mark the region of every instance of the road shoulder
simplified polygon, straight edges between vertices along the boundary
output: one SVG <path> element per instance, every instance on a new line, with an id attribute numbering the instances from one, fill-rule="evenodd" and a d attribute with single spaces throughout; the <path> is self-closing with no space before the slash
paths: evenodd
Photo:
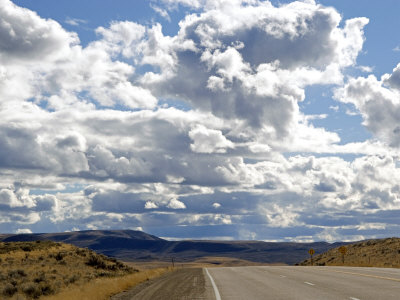
<path id="1" fill-rule="evenodd" d="M 204 269 L 200 268 L 185 268 L 183 269 L 178 269 L 172 272 L 167 273 L 157 278 L 145 282 L 125 292 L 115 295 L 110 298 L 112 300 L 137 300 L 135 299 L 145 300 L 186 299 L 194 299 L 215 300 L 211 283 L 205 273 Z"/>

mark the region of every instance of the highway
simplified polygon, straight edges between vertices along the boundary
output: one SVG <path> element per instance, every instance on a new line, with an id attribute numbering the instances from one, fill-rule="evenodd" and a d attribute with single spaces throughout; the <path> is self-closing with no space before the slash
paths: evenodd
<path id="1" fill-rule="evenodd" d="M 335 267 L 267 266 L 269 267 L 241 267 L 207 268 L 204 273 L 209 282 L 208 286 L 214 291 L 215 299 L 229 300 L 238 299 L 248 300 L 257 299 L 277 299 L 287 300 L 294 299 L 298 300 L 303 299 L 312 300 L 316 299 L 327 300 L 334 299 L 361 300 L 400 299 L 400 269 L 373 268 Z"/>

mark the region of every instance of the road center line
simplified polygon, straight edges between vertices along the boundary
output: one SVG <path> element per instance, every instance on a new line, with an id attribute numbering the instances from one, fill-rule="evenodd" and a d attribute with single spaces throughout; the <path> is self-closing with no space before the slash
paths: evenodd
<path id="1" fill-rule="evenodd" d="M 304 283 L 309 285 L 314 286 L 315 284 L 308 282 L 304 282 Z"/>
<path id="2" fill-rule="evenodd" d="M 279 277 L 284 278 L 285 278 L 287 277 L 283 275 L 279 275 Z"/>
<path id="3" fill-rule="evenodd" d="M 205 268 L 205 270 L 212 284 L 214 291 L 216 299 L 217 300 L 221 300 L 221 296 L 220 295 L 217 287 L 214 281 L 207 268 Z"/>
<path id="4" fill-rule="evenodd" d="M 400 279 L 397 278 L 385 277 L 373 275 L 360 273 L 348 272 L 344 271 L 332 270 L 328 270 L 330 271 L 338 273 L 348 274 L 353 275 L 357 275 L 366 277 L 370 277 L 380 279 L 395 281 L 400 282 Z"/>
<path id="5" fill-rule="evenodd" d="M 360 299 L 353 297 L 349 297 L 349 299 L 354 300 L 360 300 Z"/>

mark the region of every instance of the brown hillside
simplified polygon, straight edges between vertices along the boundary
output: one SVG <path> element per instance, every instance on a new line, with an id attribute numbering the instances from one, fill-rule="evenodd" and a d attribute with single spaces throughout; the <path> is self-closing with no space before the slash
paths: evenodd
<path id="1" fill-rule="evenodd" d="M 313 259 L 314 265 L 327 266 L 348 266 L 383 267 L 387 267 L 400 268 L 400 238 L 387 238 L 385 239 L 380 239 L 357 242 L 353 244 L 349 244 L 345 246 L 347 251 L 344 257 L 344 264 L 342 255 L 339 251 L 339 247 L 330 250 L 324 253 L 314 256 Z M 307 259 L 298 265 L 311 265 L 311 260 Z"/>
<path id="2" fill-rule="evenodd" d="M 21 299 L 34 299 L 46 295 L 52 295 L 64 290 L 71 285 L 82 285 L 98 278 L 120 277 L 137 271 L 114 259 L 96 253 L 88 249 L 79 248 L 72 245 L 47 241 L 39 241 L 35 242 L 12 242 L 0 243 L 0 299 L 16 298 Z"/>

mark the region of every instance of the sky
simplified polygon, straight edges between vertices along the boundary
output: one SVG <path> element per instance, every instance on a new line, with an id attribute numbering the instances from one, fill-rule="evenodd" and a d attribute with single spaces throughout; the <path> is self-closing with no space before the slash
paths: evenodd
<path id="1" fill-rule="evenodd" d="M 56 232 L 99 229 L 127 229 L 140 230 L 168 239 L 204 239 L 286 241 L 349 241 L 398 235 L 400 227 L 400 70 L 399 1 L 329 0 L 278 1 L 248 0 L 12 0 L 0 0 L 0 233 Z"/>

